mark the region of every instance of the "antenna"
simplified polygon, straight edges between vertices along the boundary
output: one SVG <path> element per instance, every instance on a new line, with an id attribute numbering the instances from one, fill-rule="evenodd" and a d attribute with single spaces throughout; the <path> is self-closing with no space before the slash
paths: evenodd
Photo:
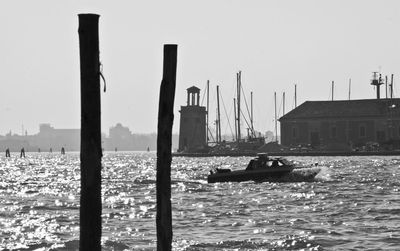
<path id="1" fill-rule="evenodd" d="M 351 98 L 351 77 L 349 80 L 349 85 L 348 96 L 348 100 L 352 99 Z"/>
<path id="2" fill-rule="evenodd" d="M 391 74 L 391 78 L 390 91 L 390 98 L 393 98 L 393 78 L 394 74 Z"/>
<path id="3" fill-rule="evenodd" d="M 285 115 L 285 92 L 283 92 L 283 115 Z"/>
<path id="4" fill-rule="evenodd" d="M 334 81 L 332 81 L 332 85 L 331 89 L 332 95 L 332 102 L 334 99 Z"/>
<path id="5" fill-rule="evenodd" d="M 378 76 L 378 72 L 373 72 L 373 78 L 371 82 L 371 86 L 372 85 L 376 87 L 376 91 L 377 99 L 380 99 L 380 85 L 384 84 L 382 83 L 381 74 L 379 74 L 379 79 Z"/>
<path id="6" fill-rule="evenodd" d="M 386 74 L 385 79 L 385 86 L 386 96 L 386 100 L 388 97 L 388 78 Z"/>
<path id="7" fill-rule="evenodd" d="M 295 83 L 295 93 L 294 97 L 295 101 L 295 108 L 297 108 L 297 86 Z"/>

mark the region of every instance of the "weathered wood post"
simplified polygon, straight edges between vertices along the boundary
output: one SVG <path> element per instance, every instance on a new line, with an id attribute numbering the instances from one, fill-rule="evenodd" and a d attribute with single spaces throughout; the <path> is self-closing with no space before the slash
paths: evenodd
<path id="1" fill-rule="evenodd" d="M 172 246 L 172 223 L 171 200 L 171 165 L 172 157 L 171 153 L 172 137 L 172 128 L 174 115 L 173 112 L 175 92 L 176 80 L 177 50 L 177 45 L 164 45 L 163 78 L 161 84 L 159 98 L 158 123 L 157 146 L 157 173 L 156 182 L 157 204 L 157 214 L 156 218 L 157 232 L 157 250 L 171 250 Z"/>
<path id="2" fill-rule="evenodd" d="M 102 155 L 101 142 L 100 98 L 100 79 L 99 46 L 98 25 L 99 15 L 93 14 L 79 14 L 79 35 L 80 57 L 81 85 L 81 150 L 80 154 L 81 166 L 81 186 L 80 209 L 80 236 L 79 249 L 82 251 L 88 251 L 101 250 L 101 169 L 101 159 Z"/>
<path id="3" fill-rule="evenodd" d="M 25 152 L 24 148 L 25 147 L 21 148 L 20 154 L 20 158 L 25 158 Z"/>

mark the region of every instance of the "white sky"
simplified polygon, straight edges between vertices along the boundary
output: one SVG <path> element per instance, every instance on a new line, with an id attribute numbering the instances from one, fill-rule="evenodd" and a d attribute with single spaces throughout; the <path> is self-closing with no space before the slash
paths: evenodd
<path id="1" fill-rule="evenodd" d="M 195 85 L 203 90 L 209 78 L 213 97 L 211 103 L 215 104 L 215 86 L 219 84 L 226 107 L 231 110 L 237 71 L 241 70 L 243 87 L 247 93 L 249 102 L 250 91 L 254 91 L 255 127 L 259 131 L 273 130 L 274 105 L 272 93 L 276 92 L 281 103 L 282 91 L 286 92 L 286 110 L 293 108 L 294 82 L 298 85 L 298 105 L 307 100 L 330 100 L 331 80 L 335 81 L 335 99 L 348 99 L 348 79 L 352 79 L 351 99 L 375 98 L 375 91 L 369 84 L 373 71 L 381 71 L 383 75 L 395 74 L 395 96 L 400 97 L 400 0 L 370 1 L 365 0 L 353 1 L 320 1 L 215 0 L 133 1 L 71 1 L 38 0 L 34 1 L 2 0 L 0 4 L 0 117 L 0 134 L 4 134 L 11 130 L 20 134 L 22 123 L 29 134 L 37 133 L 39 123 L 50 123 L 57 128 L 80 128 L 80 92 L 78 22 L 77 13 L 100 13 L 100 40 L 101 58 L 107 83 L 107 92 L 102 94 L 102 130 L 108 133 L 109 127 L 119 122 L 127 126 L 135 133 L 157 132 L 158 93 L 162 75 L 162 55 L 163 43 L 178 43 L 178 61 L 174 132 L 179 130 L 179 107 L 186 104 L 186 88 Z M 225 121 L 223 131 L 228 128 Z M 385 96 L 383 87 L 380 92 Z M 210 119 L 215 119 L 212 112 Z"/>

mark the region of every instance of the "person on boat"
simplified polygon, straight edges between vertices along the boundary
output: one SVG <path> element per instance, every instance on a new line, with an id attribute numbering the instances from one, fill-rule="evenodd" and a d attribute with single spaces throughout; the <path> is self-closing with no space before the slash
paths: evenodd
<path id="1" fill-rule="evenodd" d="M 278 161 L 279 160 L 273 160 L 271 167 L 278 167 L 279 166 Z"/>

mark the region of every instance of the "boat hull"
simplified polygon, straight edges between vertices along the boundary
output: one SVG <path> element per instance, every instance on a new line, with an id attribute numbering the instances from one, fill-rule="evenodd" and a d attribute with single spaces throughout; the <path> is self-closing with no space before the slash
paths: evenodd
<path id="1" fill-rule="evenodd" d="M 242 170 L 226 172 L 218 173 L 219 172 L 208 175 L 208 183 L 225 182 L 231 182 L 254 181 L 261 181 L 271 179 L 279 179 L 293 171 L 294 167 L 280 167 L 278 168 L 267 168 L 252 170 Z"/>

